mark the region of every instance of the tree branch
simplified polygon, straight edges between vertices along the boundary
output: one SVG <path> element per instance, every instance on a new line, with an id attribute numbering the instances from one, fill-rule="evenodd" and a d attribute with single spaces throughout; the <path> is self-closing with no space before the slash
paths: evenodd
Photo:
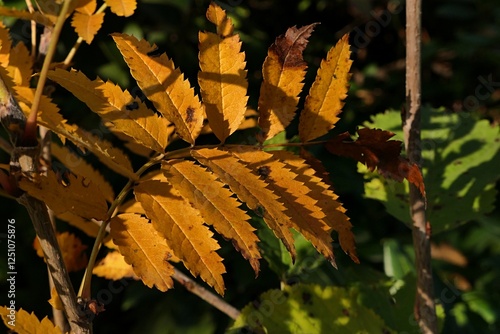
<path id="1" fill-rule="evenodd" d="M 199 285 L 194 281 L 180 271 L 174 268 L 174 273 L 172 276 L 172 278 L 184 286 L 187 290 L 196 295 L 205 301 L 221 311 L 233 319 L 237 319 L 240 315 L 240 311 L 232 306 L 216 295 Z"/>
<path id="2" fill-rule="evenodd" d="M 73 333 L 77 334 L 84 333 L 91 333 L 91 324 L 90 322 L 77 302 L 76 296 L 67 271 L 63 259 L 49 216 L 46 205 L 42 202 L 25 193 L 16 200 L 24 206 L 25 206 L 30 216 L 42 249 L 57 292 L 63 304 L 67 318 Z"/>
<path id="3" fill-rule="evenodd" d="M 403 127 L 406 150 L 409 160 L 420 165 L 421 159 L 420 120 L 421 96 L 421 62 L 420 58 L 421 26 L 421 0 L 407 0 L 406 5 L 406 47 L 407 51 L 406 58 L 406 112 Z M 424 196 L 414 185 L 410 184 L 410 212 L 412 220 L 412 234 L 415 253 L 417 276 L 417 290 L 414 309 L 416 319 L 422 333 L 437 333 L 437 322 L 435 310 L 430 247 L 430 228 L 427 223 L 426 216 L 426 200 Z"/>

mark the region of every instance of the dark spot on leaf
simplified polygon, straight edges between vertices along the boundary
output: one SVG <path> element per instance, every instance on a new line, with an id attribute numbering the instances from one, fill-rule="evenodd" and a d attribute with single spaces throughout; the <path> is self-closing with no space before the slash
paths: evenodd
<path id="1" fill-rule="evenodd" d="M 304 304 L 308 304 L 310 305 L 314 304 L 312 302 L 312 297 L 310 293 L 304 292 L 302 294 L 302 299 Z"/>
<path id="2" fill-rule="evenodd" d="M 152 50 L 147 53 L 147 56 L 155 58 L 153 57 L 159 57 L 161 54 L 161 52 L 157 46 L 156 48 Z"/>
<path id="3" fill-rule="evenodd" d="M 83 187 L 88 188 L 90 185 L 91 181 L 86 179 L 87 178 L 82 178 L 82 179 L 81 183 Z"/>
<path id="4" fill-rule="evenodd" d="M 130 111 L 138 109 L 139 107 L 138 103 L 135 101 L 131 103 L 126 105 L 126 110 Z"/>
<path id="5" fill-rule="evenodd" d="M 462 164 L 462 161 L 460 160 L 458 160 L 454 162 L 453 165 L 458 165 Z"/>
<path id="6" fill-rule="evenodd" d="M 186 116 L 185 120 L 187 123 L 191 123 L 195 121 L 195 120 L 194 116 L 195 112 L 194 108 L 190 107 L 188 107 L 186 111 Z"/>
<path id="7" fill-rule="evenodd" d="M 262 206 L 258 205 L 254 211 L 258 216 L 262 217 L 264 216 L 266 211 L 265 210 Z"/>
<path id="8" fill-rule="evenodd" d="M 348 310 L 346 309 L 342 309 L 342 314 L 345 316 L 349 316 L 350 314 Z"/>
<path id="9" fill-rule="evenodd" d="M 271 172 L 271 168 L 268 166 L 262 166 L 258 168 L 257 171 L 259 175 L 260 176 L 264 179 L 265 179 L 269 176 Z"/>

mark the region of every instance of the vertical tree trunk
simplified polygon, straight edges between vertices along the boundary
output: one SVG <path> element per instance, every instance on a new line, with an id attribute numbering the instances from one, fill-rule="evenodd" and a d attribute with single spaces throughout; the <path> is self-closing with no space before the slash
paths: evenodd
<path id="1" fill-rule="evenodd" d="M 409 160 L 420 165 L 421 160 L 420 121 L 421 95 L 421 65 L 420 61 L 421 25 L 421 0 L 407 0 L 406 5 L 406 111 L 403 126 L 406 150 Z M 437 333 L 437 323 L 435 311 L 434 296 L 432 276 L 430 246 L 430 228 L 427 223 L 426 216 L 426 199 L 414 185 L 410 184 L 410 212 L 412 219 L 412 231 L 417 273 L 417 290 L 414 309 L 414 314 L 422 333 Z"/>

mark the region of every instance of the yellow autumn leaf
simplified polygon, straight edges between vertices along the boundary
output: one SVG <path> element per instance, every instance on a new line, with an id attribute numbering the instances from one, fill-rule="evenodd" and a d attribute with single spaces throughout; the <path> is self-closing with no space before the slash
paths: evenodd
<path id="1" fill-rule="evenodd" d="M 10 53 L 9 64 L 7 68 L 9 75 L 13 80 L 16 85 L 20 86 L 24 86 L 28 87 L 30 83 L 32 72 L 32 60 L 28 50 L 24 43 L 19 43 L 11 49 Z"/>
<path id="2" fill-rule="evenodd" d="M 220 141 L 224 142 L 227 137 L 237 129 L 244 119 L 248 97 L 246 96 L 248 84 L 246 78 L 247 72 L 245 68 L 245 54 L 240 52 L 241 42 L 238 35 L 232 35 L 233 26 L 231 21 L 222 9 L 212 2 L 207 12 L 207 17 L 217 26 L 217 34 L 206 32 L 199 32 L 199 61 L 201 70 L 198 75 L 198 79 L 205 108 L 211 128 Z"/>
<path id="3" fill-rule="evenodd" d="M 29 313 L 21 308 L 22 309 L 16 310 L 10 310 L 7 306 L 2 306 L 0 309 L 0 314 L 5 325 L 11 330 L 18 334 L 62 334 L 62 331 L 56 326 L 52 323 L 53 322 L 46 317 L 44 317 L 40 322 L 34 313 Z"/>
<path id="4" fill-rule="evenodd" d="M 261 258 L 257 243 L 259 240 L 253 231 L 255 230 L 248 222 L 250 217 L 240 208 L 241 204 L 233 197 L 231 192 L 219 181 L 215 175 L 204 168 L 189 161 L 178 161 L 163 162 L 162 168 L 169 181 L 179 192 L 184 198 L 188 199 L 193 206 L 200 211 L 206 223 L 213 226 L 217 232 L 223 236 L 226 240 L 231 240 L 236 249 L 242 253 L 243 257 L 249 261 L 256 274 L 259 272 L 259 259 Z"/>
<path id="5" fill-rule="evenodd" d="M 32 196 L 42 201 L 57 214 L 67 212 L 71 212 L 82 217 L 90 219 L 104 220 L 107 215 L 107 204 L 103 195 L 97 186 L 89 179 L 71 173 L 67 175 L 66 186 L 59 181 L 57 176 L 52 170 L 48 170 L 47 175 L 40 175 L 33 182 L 24 178 L 20 180 L 19 184 L 20 188 L 27 192 Z"/>
<path id="6" fill-rule="evenodd" d="M 204 111 L 199 99 L 195 94 L 188 81 L 184 80 L 184 76 L 179 69 L 175 68 L 173 61 L 168 58 L 165 54 L 157 55 L 149 55 L 157 49 L 144 40 L 138 41 L 135 37 L 122 34 L 111 34 L 114 40 L 123 57 L 130 69 L 132 75 L 148 99 L 153 102 L 154 106 L 164 117 L 175 125 L 177 134 L 184 140 L 193 145 L 200 132 L 203 125 Z"/>
<path id="7" fill-rule="evenodd" d="M 104 13 L 90 14 L 92 15 L 85 14 L 78 12 L 74 12 L 71 24 L 75 29 L 75 32 L 89 45 L 101 27 L 104 20 Z"/>
<path id="8" fill-rule="evenodd" d="M 107 180 L 90 164 L 80 156 L 65 146 L 61 146 L 53 142 L 51 144 L 51 152 L 54 157 L 58 159 L 61 163 L 75 174 L 79 175 L 93 181 L 108 202 L 112 203 L 115 197 L 113 188 Z M 53 162 L 53 166 L 57 166 L 57 162 Z"/>
<path id="9" fill-rule="evenodd" d="M 79 147 L 86 149 L 95 154 L 98 159 L 114 171 L 131 179 L 137 178 L 133 171 L 131 163 L 128 157 L 119 149 L 115 147 L 109 142 L 97 136 L 83 130 L 76 125 L 68 124 L 66 120 L 62 117 L 57 106 L 46 96 L 42 95 L 40 102 L 37 123 L 48 128 L 58 135 L 64 144 L 66 138 L 70 140 Z M 28 116 L 31 108 L 31 104 L 34 98 L 34 88 L 16 86 L 14 89 L 16 98 L 26 116 Z"/>
<path id="10" fill-rule="evenodd" d="M 111 231 L 110 233 L 114 243 L 118 245 L 120 253 L 124 256 L 126 262 L 132 265 L 134 272 L 143 282 L 146 286 L 150 287 L 154 286 L 161 291 L 165 291 L 173 287 L 173 282 L 171 277 L 174 272 L 174 267 L 167 261 L 173 256 L 173 252 L 163 237 L 154 228 L 147 219 L 132 213 L 126 213 L 113 217 L 110 225 Z"/>
<path id="11" fill-rule="evenodd" d="M 54 25 L 57 19 L 57 15 L 51 14 L 43 14 L 38 11 L 31 13 L 25 10 L 21 10 L 0 6 L 0 17 L 4 16 L 7 17 L 13 17 L 25 20 L 32 20 L 44 26 L 51 27 Z"/>
<path id="12" fill-rule="evenodd" d="M 87 256 L 85 252 L 87 246 L 83 244 L 80 239 L 73 234 L 66 232 L 61 233 L 57 233 L 57 239 L 63 258 L 65 264 L 68 272 L 75 272 L 81 270 L 85 268 L 88 262 Z M 33 246 L 36 251 L 38 256 L 43 258 L 44 254 L 40 244 L 38 238 L 35 238 Z"/>
<path id="13" fill-rule="evenodd" d="M 132 200 L 127 201 L 118 207 L 118 212 L 123 213 L 133 213 L 146 214 L 144 210 L 144 209 L 140 203 L 134 199 L 130 199 Z"/>
<path id="14" fill-rule="evenodd" d="M 158 152 L 163 152 L 167 144 L 168 140 L 169 131 L 167 130 L 169 123 L 166 119 L 159 117 L 152 111 L 147 108 L 145 104 L 141 102 L 139 98 L 134 98 L 127 90 L 123 91 L 119 86 L 109 82 L 105 82 L 98 78 L 92 81 L 87 78 L 83 73 L 76 71 L 68 71 L 57 69 L 48 73 L 48 77 L 69 91 L 76 97 L 85 103 L 94 112 L 101 116 L 104 120 L 112 123 L 112 130 L 123 133 L 138 143 Z"/>
<path id="15" fill-rule="evenodd" d="M 308 165 L 304 159 L 287 151 L 277 151 L 272 153 L 284 161 L 289 169 L 297 175 L 297 180 L 306 184 L 311 191 L 309 195 L 317 201 L 317 205 L 321 208 L 325 215 L 324 221 L 334 230 L 338 233 L 339 241 L 341 247 L 350 257 L 355 263 L 360 263 L 357 257 L 354 236 L 351 230 L 352 226 L 349 217 L 345 214 L 346 209 L 337 201 L 338 197 L 322 179 L 317 176 L 315 170 Z"/>
<path id="16" fill-rule="evenodd" d="M 352 62 L 350 58 L 350 48 L 348 40 L 348 35 L 346 33 L 328 53 L 326 58 L 322 61 L 315 80 L 311 87 L 299 120 L 299 136 L 302 142 L 306 142 L 322 136 L 332 129 L 339 119 L 337 116 L 341 112 L 344 105 L 344 100 L 347 96 L 351 75 L 349 72 Z"/>
<path id="17" fill-rule="evenodd" d="M 204 224 L 198 210 L 194 209 L 191 205 L 167 180 L 164 176 L 160 175 L 161 179 L 144 181 L 135 187 L 135 195 L 151 220 L 154 227 L 166 240 L 175 255 L 179 257 L 194 276 L 199 276 L 208 284 L 214 287 L 219 294 L 224 295 L 224 285 L 222 274 L 226 272 L 221 258 L 216 252 L 220 247 L 217 242 L 212 238 L 213 234 Z"/>
<path id="18" fill-rule="evenodd" d="M 209 21 L 216 25 L 216 29 L 217 35 L 224 38 L 233 35 L 234 27 L 230 18 L 226 14 L 225 10 L 224 10 L 218 5 L 214 2 L 211 2 L 207 10 L 206 16 Z"/>
<path id="19" fill-rule="evenodd" d="M 241 162 L 237 158 L 233 157 L 230 153 L 216 149 L 200 149 L 198 150 L 192 150 L 191 155 L 201 163 L 209 168 L 219 177 L 222 182 L 226 183 L 242 202 L 259 215 L 263 217 L 265 222 L 283 243 L 290 253 L 294 260 L 296 255 L 293 236 L 290 230 L 292 226 L 289 217 L 284 213 L 285 208 L 276 195 L 272 191 L 268 189 L 266 183 L 256 175 Z"/>
<path id="20" fill-rule="evenodd" d="M 66 222 L 70 225 L 77 228 L 89 236 L 95 238 L 98 234 L 99 229 L 99 225 L 90 220 L 81 217 L 71 212 L 67 211 L 66 212 L 55 214 L 56 218 L 60 219 Z"/>
<path id="21" fill-rule="evenodd" d="M 286 214 L 292 218 L 290 220 L 293 228 L 300 232 L 334 267 L 336 267 L 334 255 L 332 247 L 331 228 L 324 222 L 325 214 L 317 204 L 317 200 L 311 197 L 311 191 L 307 184 L 301 182 L 296 179 L 298 175 L 294 173 L 282 162 L 270 152 L 264 152 L 258 149 L 252 148 L 246 149 L 242 147 L 240 149 L 231 151 L 233 154 L 247 163 L 249 167 L 261 176 L 269 186 L 269 189 L 279 196 L 287 210 Z"/>
<path id="22" fill-rule="evenodd" d="M 307 65 L 303 58 L 302 52 L 307 45 L 310 36 L 316 24 L 312 24 L 299 28 L 293 27 L 288 29 L 285 34 L 277 37 L 275 41 L 268 50 L 268 54 L 263 65 L 263 81 L 261 85 L 258 106 L 260 114 L 259 123 L 264 135 L 263 139 L 270 139 L 285 129 L 290 123 L 294 117 L 299 99 L 299 94 L 302 90 L 303 85 L 303 81 L 305 77 Z"/>
<path id="23" fill-rule="evenodd" d="M 123 278 L 131 278 L 137 280 L 141 279 L 135 274 L 131 265 L 126 262 L 124 256 L 117 251 L 111 251 L 98 263 L 93 267 L 92 273 L 97 276 L 105 278 L 111 280 L 119 280 Z"/>
<path id="24" fill-rule="evenodd" d="M 123 16 L 127 17 L 132 15 L 134 12 L 137 6 L 137 4 L 136 0 L 105 0 L 105 2 L 110 8 L 113 13 L 119 16 Z"/>
<path id="25" fill-rule="evenodd" d="M 96 10 L 97 6 L 97 1 L 95 0 L 75 0 L 75 11 L 84 14 L 89 15 L 93 14 Z"/>
<path id="26" fill-rule="evenodd" d="M 56 287 L 52 287 L 51 292 L 51 297 L 48 301 L 51 306 L 55 309 L 60 310 L 64 310 L 64 307 L 60 298 L 55 288 Z"/>
<path id="27" fill-rule="evenodd" d="M 9 31 L 4 25 L 1 21 L 0 24 L 0 65 L 4 67 L 6 69 L 9 63 L 11 47 L 12 47 L 12 43 Z M 0 11 L 0 15 L 1 17 L 1 13 Z"/>

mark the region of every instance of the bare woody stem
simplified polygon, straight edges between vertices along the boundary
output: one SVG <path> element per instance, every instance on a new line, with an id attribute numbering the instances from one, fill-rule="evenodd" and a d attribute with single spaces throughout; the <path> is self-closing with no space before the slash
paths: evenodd
<path id="1" fill-rule="evenodd" d="M 171 277 L 174 279 L 186 288 L 187 290 L 196 295 L 208 303 L 227 315 L 232 319 L 236 319 L 240 316 L 240 311 L 235 308 L 216 295 L 199 285 L 194 281 L 180 271 L 174 268 L 174 273 Z"/>
<path id="2" fill-rule="evenodd" d="M 421 31 L 421 0 L 407 0 L 406 5 L 406 47 L 407 51 L 406 60 L 406 113 L 403 127 L 406 150 L 410 162 L 420 164 L 421 160 L 420 120 L 421 98 L 421 66 L 420 53 Z M 422 333 L 437 333 L 437 323 L 435 309 L 431 262 L 430 243 L 430 230 L 426 218 L 426 199 L 414 185 L 410 184 L 410 213 L 412 220 L 412 232 L 417 274 L 417 290 L 414 309 L 416 319 Z"/>
<path id="3" fill-rule="evenodd" d="M 78 304 L 74 290 L 64 263 L 63 259 L 47 209 L 46 205 L 42 202 L 32 197 L 27 194 L 23 194 L 17 199 L 19 203 L 26 207 L 31 219 L 41 246 L 57 292 L 64 306 L 66 316 L 70 325 L 72 332 L 76 334 L 91 333 L 91 324 Z"/>

